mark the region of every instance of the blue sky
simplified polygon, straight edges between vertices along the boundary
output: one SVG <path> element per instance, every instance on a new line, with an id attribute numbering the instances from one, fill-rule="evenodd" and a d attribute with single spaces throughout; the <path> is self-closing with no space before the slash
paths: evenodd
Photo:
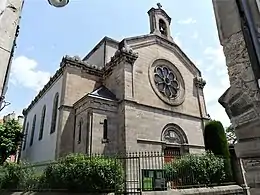
<path id="1" fill-rule="evenodd" d="M 11 72 L 11 78 L 6 99 L 12 104 L 4 109 L 1 115 L 14 111 L 18 114 L 26 107 L 59 66 L 59 63 L 64 55 L 78 55 L 83 57 L 105 36 L 120 40 L 126 37 L 140 35 L 149 33 L 149 20 L 147 12 L 151 7 L 155 7 L 158 1 L 152 0 L 112 0 L 108 1 L 100 0 L 72 0 L 65 8 L 55 8 L 48 5 L 47 0 L 26 0 L 24 6 L 20 28 L 20 33 L 17 42 L 17 46 Z M 229 84 L 222 47 L 219 44 L 216 26 L 213 11 L 211 0 L 161 0 L 160 2 L 165 10 L 172 19 L 171 30 L 172 36 L 175 41 L 198 67 L 202 72 L 204 78 L 207 82 L 205 89 L 205 95 L 208 111 L 212 118 L 222 121 L 225 126 L 229 125 L 229 120 L 224 110 L 219 104 L 217 100 L 229 86 Z"/>

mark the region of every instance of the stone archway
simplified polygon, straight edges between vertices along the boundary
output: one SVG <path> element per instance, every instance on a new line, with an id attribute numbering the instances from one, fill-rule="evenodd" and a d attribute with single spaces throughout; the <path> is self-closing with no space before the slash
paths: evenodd
<path id="1" fill-rule="evenodd" d="M 162 143 L 163 141 L 162 149 L 164 153 L 164 160 L 165 162 L 169 162 L 173 160 L 175 158 L 180 156 L 184 153 L 187 153 L 188 151 L 185 147 L 188 143 L 187 137 L 183 130 L 178 125 L 174 124 L 169 124 L 165 126 L 162 132 L 161 139 Z"/>
<path id="2" fill-rule="evenodd" d="M 212 0 L 219 37 L 220 44 L 223 46 L 223 50 L 226 58 L 226 63 L 229 75 L 230 86 L 226 91 L 219 99 L 219 103 L 224 107 L 229 118 L 235 130 L 238 142 L 235 146 L 235 150 L 237 157 L 242 159 L 245 170 L 246 182 L 250 188 L 251 195 L 259 194 L 260 190 L 260 182 L 259 178 L 260 170 L 260 159 L 259 155 L 260 147 L 260 130 L 259 132 L 260 124 L 260 89 L 260 55 L 259 32 L 260 13 L 258 0 L 250 0 L 246 1 L 242 0 L 231 0 L 227 1 L 219 0 Z"/>

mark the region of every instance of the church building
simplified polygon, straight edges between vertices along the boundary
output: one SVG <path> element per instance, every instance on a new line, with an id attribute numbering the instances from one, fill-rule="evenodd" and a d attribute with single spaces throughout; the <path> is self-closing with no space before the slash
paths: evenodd
<path id="1" fill-rule="evenodd" d="M 68 56 L 63 57 L 59 68 L 27 108 L 23 110 L 24 118 L 24 132 L 26 136 L 22 145 L 21 160 L 26 160 L 30 162 L 39 162 L 52 160 L 69 153 L 83 153 L 88 154 L 99 153 L 103 154 L 148 151 L 173 151 L 179 154 L 188 153 L 200 153 L 204 151 L 204 143 L 203 132 L 205 124 L 208 120 L 203 90 L 206 83 L 201 76 L 201 72 L 173 40 L 171 36 L 171 19 L 158 3 L 158 8 L 151 8 L 148 12 L 150 24 L 150 34 L 126 38 L 119 42 L 105 36 L 82 60 L 76 56 L 72 57 Z"/>

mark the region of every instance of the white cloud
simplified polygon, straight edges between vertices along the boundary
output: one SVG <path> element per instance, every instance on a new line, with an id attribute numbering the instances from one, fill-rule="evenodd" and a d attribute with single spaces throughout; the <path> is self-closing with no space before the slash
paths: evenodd
<path id="1" fill-rule="evenodd" d="M 204 55 L 206 62 L 203 67 L 203 68 L 205 75 L 204 75 L 207 82 L 207 85 L 206 85 L 204 90 L 208 113 L 210 114 L 212 118 L 218 120 L 222 122 L 224 126 L 229 126 L 230 122 L 230 121 L 225 111 L 225 110 L 218 102 L 219 97 L 221 96 L 230 85 L 229 84 L 229 79 L 226 66 L 225 57 L 221 46 L 216 46 L 218 47 L 209 47 L 204 50 Z"/>
<path id="2" fill-rule="evenodd" d="M 196 20 L 192 18 L 186 18 L 188 19 L 180 20 L 176 23 L 183 24 L 192 24 L 196 23 Z"/>
<path id="3" fill-rule="evenodd" d="M 13 84 L 18 85 L 38 91 L 47 83 L 51 75 L 49 72 L 41 71 L 42 70 L 37 70 L 37 65 L 38 65 L 36 61 L 32 59 L 30 59 L 24 56 L 19 56 L 14 59 L 12 64 L 10 80 Z"/>

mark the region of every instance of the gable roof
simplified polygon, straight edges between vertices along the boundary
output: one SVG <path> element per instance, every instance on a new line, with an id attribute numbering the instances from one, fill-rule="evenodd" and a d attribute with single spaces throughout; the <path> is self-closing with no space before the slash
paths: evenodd
<path id="1" fill-rule="evenodd" d="M 111 43 L 117 45 L 119 44 L 119 42 L 109 37 L 106 36 L 102 38 L 90 52 L 81 60 L 85 61 L 98 49 L 105 43 Z"/>
<path id="2" fill-rule="evenodd" d="M 154 44 L 157 44 L 168 49 L 169 49 L 177 54 L 185 63 L 186 64 L 188 64 L 195 74 L 195 72 L 199 75 L 197 76 L 201 76 L 201 72 L 197 67 L 191 60 L 182 50 L 176 43 L 162 37 L 158 35 L 154 34 L 145 34 L 147 35 L 143 35 L 125 38 L 125 39 L 132 49 L 135 49 L 143 47 Z M 119 42 L 113 39 L 108 37 L 104 37 L 98 45 L 101 45 L 104 41 L 108 41 L 114 44 L 119 44 Z"/>
<path id="3" fill-rule="evenodd" d="M 113 93 L 107 88 L 103 85 L 101 85 L 101 86 L 86 96 L 88 96 L 98 98 L 106 100 L 111 100 L 116 101 L 117 99 L 114 93 Z"/>
<path id="4" fill-rule="evenodd" d="M 126 38 L 127 43 L 131 46 L 132 49 L 135 49 L 147 46 L 154 44 L 157 44 L 170 50 L 174 52 L 185 62 L 185 64 L 189 65 L 192 70 L 199 74 L 198 76 L 201 76 L 201 72 L 200 71 L 196 66 L 189 58 L 181 49 L 176 43 L 162 37 L 158 35 L 154 34 L 146 34 L 148 35 L 144 35 Z"/>

